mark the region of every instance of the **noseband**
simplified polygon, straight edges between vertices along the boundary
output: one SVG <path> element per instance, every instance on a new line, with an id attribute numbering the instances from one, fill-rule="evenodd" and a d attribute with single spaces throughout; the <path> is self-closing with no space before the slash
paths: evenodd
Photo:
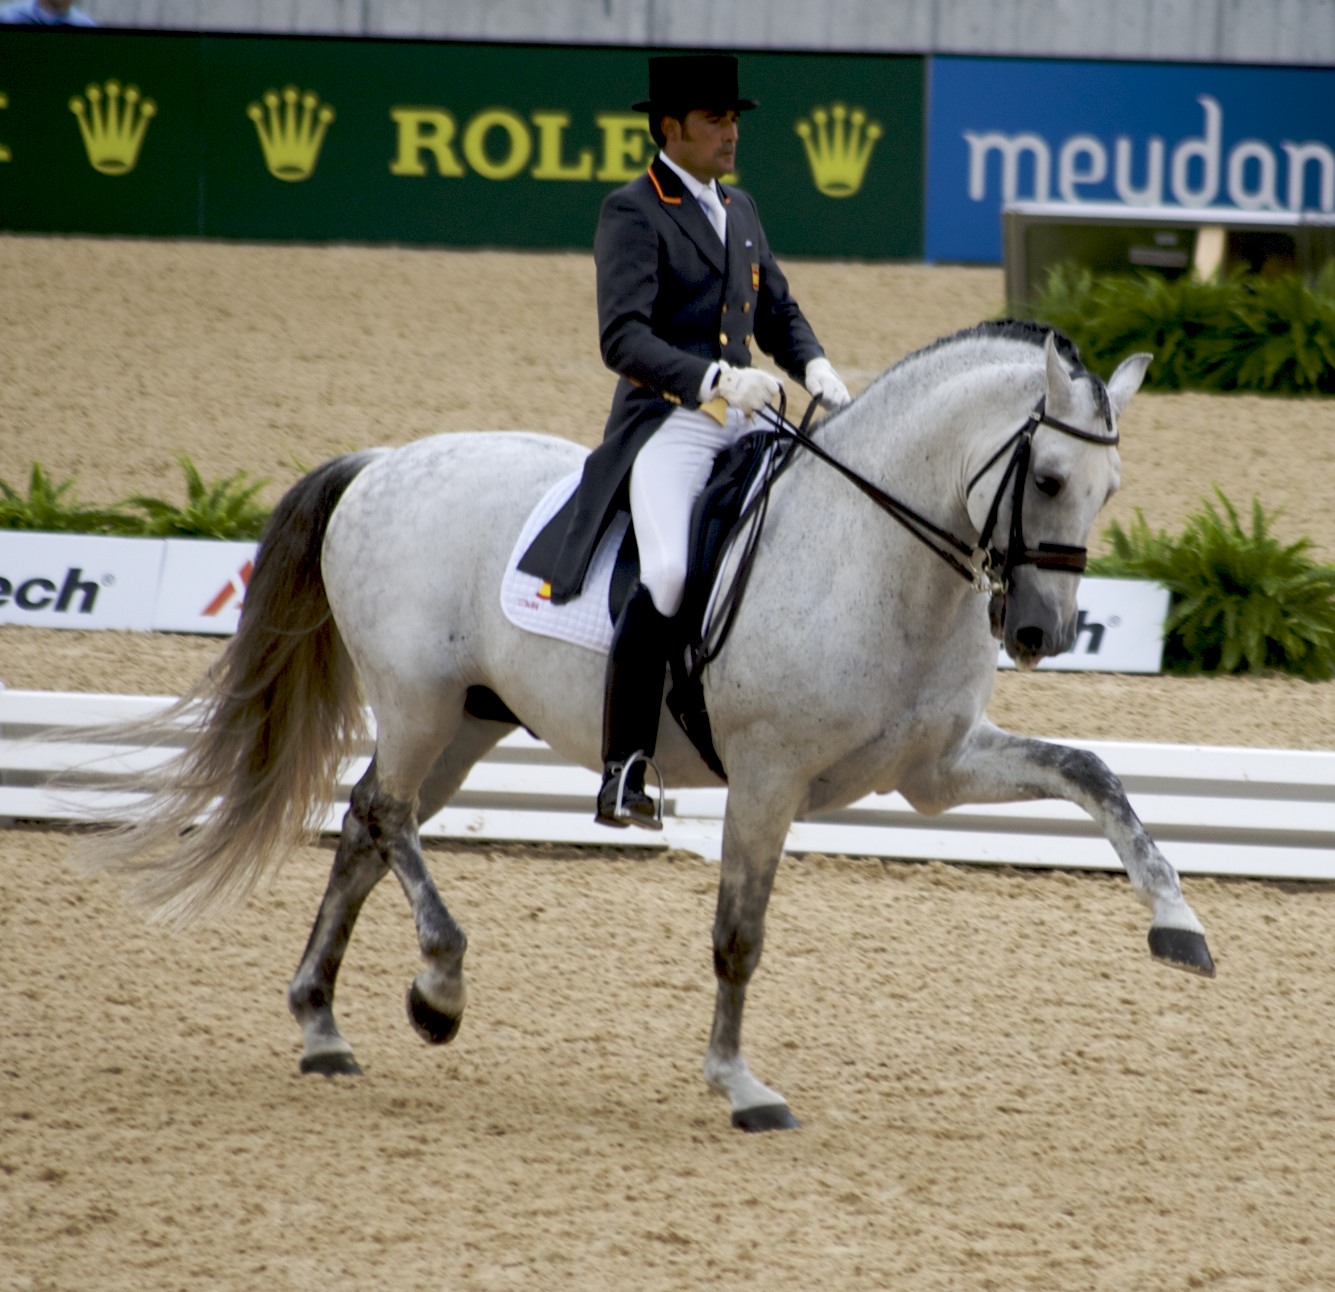
<path id="1" fill-rule="evenodd" d="M 1042 396 L 1030 415 L 968 482 L 965 496 L 1010 451 L 1010 455 L 977 543 L 972 545 L 945 530 L 836 459 L 811 438 L 806 428 L 817 401 L 812 401 L 800 427 L 790 424 L 781 411 L 769 415 L 774 428 L 838 471 L 953 568 L 977 590 L 1004 600 L 1016 569 L 1023 565 L 1082 574 L 1087 564 L 1086 547 L 1042 542 L 1032 549 L 1023 541 L 1023 496 L 1030 469 L 1034 433 L 1043 425 L 1070 436 L 1106 447 L 1116 446 L 1121 438 L 1116 431 L 1104 434 L 1085 431 L 1048 415 Z M 1010 531 L 1005 549 L 999 549 L 993 541 L 1002 501 L 1009 482 L 1012 489 Z"/>
<path id="2" fill-rule="evenodd" d="M 1011 455 L 993 498 L 978 546 L 984 554 L 980 573 L 987 579 L 989 591 L 995 596 L 1004 596 L 1009 589 L 1014 570 L 1022 565 L 1031 564 L 1038 568 L 1083 574 L 1087 563 L 1086 547 L 1043 542 L 1033 549 L 1025 543 L 1023 536 L 1023 498 L 1030 467 L 1034 433 L 1041 424 L 1076 438 L 1111 448 L 1119 443 L 1120 435 L 1115 432 L 1105 435 L 1085 431 L 1048 415 L 1045 408 L 1045 398 L 1041 398 L 1027 420 L 967 483 L 966 497 L 983 476 L 1010 450 Z M 1008 480 L 1013 480 L 1010 532 L 1006 548 L 1000 551 L 992 541 Z"/>

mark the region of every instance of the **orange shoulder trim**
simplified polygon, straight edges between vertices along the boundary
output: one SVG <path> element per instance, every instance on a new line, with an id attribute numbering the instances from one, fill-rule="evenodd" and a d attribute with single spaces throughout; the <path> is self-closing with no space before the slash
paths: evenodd
<path id="1" fill-rule="evenodd" d="M 647 173 L 657 192 L 661 202 L 672 205 L 682 205 L 682 197 L 670 197 L 665 194 L 662 188 L 651 164 Z"/>

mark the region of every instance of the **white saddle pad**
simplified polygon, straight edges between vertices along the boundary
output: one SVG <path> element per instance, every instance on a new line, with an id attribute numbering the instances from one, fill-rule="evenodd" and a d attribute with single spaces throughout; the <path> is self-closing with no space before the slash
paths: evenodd
<path id="1" fill-rule="evenodd" d="M 539 532 L 570 498 L 580 481 L 581 471 L 577 470 L 556 483 L 536 506 L 526 522 L 512 550 L 501 584 L 501 607 L 507 619 L 521 629 L 579 645 L 606 655 L 610 650 L 613 627 L 608 610 L 608 596 L 617 554 L 629 523 L 629 517 L 622 512 L 610 524 L 592 557 L 581 595 L 562 605 L 553 605 L 543 580 L 520 571 L 517 564 Z M 705 624 L 710 624 L 720 588 L 721 573 L 716 580 L 704 613 Z M 764 484 L 765 471 L 759 471 L 745 499 L 748 506 Z M 737 543 L 737 533 L 728 538 L 726 552 Z"/>
<path id="2" fill-rule="evenodd" d="M 608 595 L 616 556 L 630 519 L 623 513 L 610 524 L 592 558 L 581 595 L 562 605 L 552 604 L 543 580 L 517 569 L 519 560 L 542 528 L 565 504 L 579 483 L 581 472 L 577 470 L 554 485 L 531 513 L 513 548 L 501 584 L 501 607 L 507 619 L 521 629 L 572 643 L 605 654 L 610 650 L 613 626 L 608 611 Z"/>

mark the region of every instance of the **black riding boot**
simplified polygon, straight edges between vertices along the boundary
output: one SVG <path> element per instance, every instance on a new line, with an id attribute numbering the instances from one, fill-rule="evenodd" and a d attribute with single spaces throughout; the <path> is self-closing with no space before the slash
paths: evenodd
<path id="1" fill-rule="evenodd" d="M 595 822 L 622 828 L 630 824 L 653 830 L 661 829 L 661 817 L 658 806 L 645 790 L 644 771 L 655 750 L 664 685 L 668 643 L 668 621 L 656 610 L 648 589 L 638 584 L 617 618 L 607 664 L 604 707 L 603 746 L 604 774 L 598 797 Z"/>

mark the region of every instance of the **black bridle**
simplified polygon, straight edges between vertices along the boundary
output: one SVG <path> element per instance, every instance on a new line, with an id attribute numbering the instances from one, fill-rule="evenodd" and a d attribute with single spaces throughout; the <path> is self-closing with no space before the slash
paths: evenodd
<path id="1" fill-rule="evenodd" d="M 1046 542 L 1031 549 L 1023 540 L 1022 500 L 1030 466 L 1034 433 L 1041 425 L 1098 445 L 1116 447 L 1121 437 L 1114 430 L 1105 435 L 1079 429 L 1048 415 L 1042 397 L 1025 421 L 969 480 L 965 496 L 1010 450 L 1010 457 L 995 493 L 978 543 L 971 545 L 935 523 L 837 459 L 812 438 L 808 428 L 819 403 L 812 398 L 799 426 L 786 419 L 786 395 L 781 389 L 778 410 L 767 407 L 756 415 L 768 424 L 775 440 L 788 442 L 771 455 L 758 488 L 739 519 L 738 530 L 746 527 L 733 579 L 723 591 L 701 632 L 703 640 L 691 651 L 690 680 L 695 681 L 727 640 L 747 583 L 765 519 L 771 487 L 799 446 L 840 473 L 951 567 L 976 590 L 991 595 L 989 615 L 998 636 L 1014 571 L 1023 564 L 1081 575 L 1087 566 L 1087 548 Z M 1005 549 L 998 549 L 992 541 L 1008 482 L 1012 483 L 1011 531 Z"/>
<path id="2" fill-rule="evenodd" d="M 785 418 L 785 402 L 781 393 L 780 409 L 762 412 L 778 435 L 790 438 L 845 477 L 978 590 L 1004 599 L 1016 569 L 1023 565 L 1082 574 L 1087 564 L 1086 547 L 1044 542 L 1030 548 L 1023 539 L 1023 496 L 1030 469 L 1034 433 L 1043 425 L 1073 437 L 1108 447 L 1116 446 L 1121 438 L 1116 431 L 1103 434 L 1082 430 L 1048 415 L 1042 397 L 1026 420 L 969 480 L 965 496 L 1010 451 L 1010 456 L 995 493 L 977 543 L 971 545 L 935 523 L 838 460 L 811 437 L 807 429 L 817 401 L 812 400 L 799 427 Z M 1000 550 L 993 541 L 1008 482 L 1012 485 L 1010 532 L 1005 548 Z"/>

